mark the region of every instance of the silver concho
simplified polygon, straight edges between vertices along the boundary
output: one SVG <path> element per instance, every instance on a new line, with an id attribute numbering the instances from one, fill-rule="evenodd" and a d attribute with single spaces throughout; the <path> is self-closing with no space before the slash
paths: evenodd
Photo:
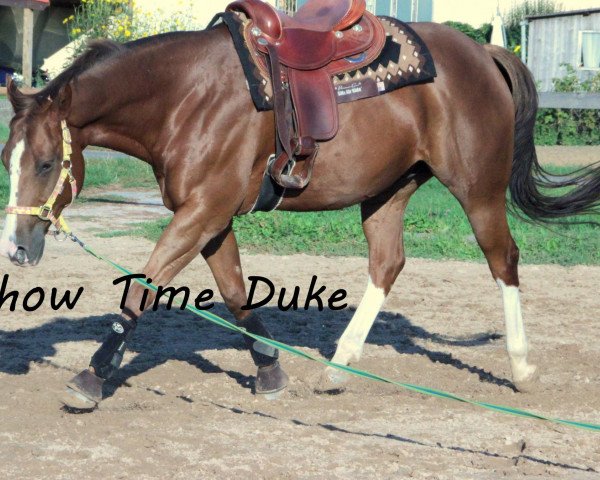
<path id="1" fill-rule="evenodd" d="M 335 35 L 338 39 L 342 39 L 344 37 L 344 33 L 340 31 L 336 31 L 335 34 Z"/>
<path id="2" fill-rule="evenodd" d="M 357 32 L 361 32 L 363 31 L 363 27 L 359 24 L 355 24 L 357 25 L 354 25 L 353 30 Z"/>
<path id="3" fill-rule="evenodd" d="M 123 334 L 124 333 L 124 329 L 122 325 L 118 322 L 114 322 L 112 325 L 112 329 L 115 333 L 119 334 Z"/>
<path id="4" fill-rule="evenodd" d="M 261 35 L 262 35 L 262 33 L 261 29 L 255 26 L 251 30 L 252 35 L 257 36 L 257 37 Z"/>

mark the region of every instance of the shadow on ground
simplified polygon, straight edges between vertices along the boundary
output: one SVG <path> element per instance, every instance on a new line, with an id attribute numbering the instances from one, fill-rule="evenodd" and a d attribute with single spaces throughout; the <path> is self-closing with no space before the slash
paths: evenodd
<path id="1" fill-rule="evenodd" d="M 202 350 L 240 349 L 240 362 L 251 360 L 245 355 L 242 338 L 236 333 L 220 329 L 188 312 L 161 310 L 144 315 L 130 349 L 139 354 L 106 385 L 105 395 L 111 396 L 119 386 L 128 380 L 170 360 L 184 361 L 206 374 L 227 374 L 245 388 L 252 388 L 254 379 L 235 371 L 225 371 L 201 355 Z M 32 363 L 51 361 L 56 352 L 56 345 L 67 342 L 100 341 L 107 332 L 111 323 L 120 317 L 115 314 L 74 319 L 58 318 L 39 327 L 12 332 L 0 331 L 0 372 L 15 375 L 27 374 Z M 380 345 L 391 345 L 398 353 L 423 356 L 435 363 L 442 363 L 478 376 L 482 381 L 513 388 L 510 381 L 497 377 L 477 367 L 467 364 L 450 354 L 423 347 L 417 344 L 422 341 L 441 346 L 479 347 L 499 340 L 502 336 L 494 333 L 484 333 L 462 338 L 441 336 L 414 325 L 407 317 L 382 311 L 369 336 L 368 343 Z M 314 348 L 327 358 L 333 354 L 337 340 L 352 316 L 353 309 L 337 312 L 312 310 L 282 313 L 274 308 L 263 308 L 259 312 L 277 340 L 296 346 Z M 227 410 L 236 415 L 257 415 L 270 418 L 275 422 L 291 422 L 300 427 L 317 427 L 345 435 L 371 437 L 428 448 L 501 459 L 512 465 L 527 461 L 570 471 L 595 472 L 595 470 L 519 453 L 514 455 L 429 442 L 383 433 L 355 431 L 328 423 L 310 424 L 296 418 L 281 418 L 255 411 L 213 403 L 213 407 Z M 228 319 L 232 318 L 222 304 L 217 304 L 212 312 Z M 81 368 L 85 366 L 89 358 L 81 358 Z M 193 404 L 194 399 L 178 397 Z M 92 347 L 88 355 L 95 353 Z"/>
<path id="2" fill-rule="evenodd" d="M 209 322 L 185 311 L 163 309 L 145 314 L 140 322 L 130 349 L 139 354 L 118 372 L 118 381 L 122 382 L 171 360 L 183 361 L 195 366 L 205 373 L 224 373 L 221 369 L 201 356 L 200 351 L 236 348 L 243 351 L 244 346 L 241 336 L 233 332 L 222 330 Z M 0 372 L 16 375 L 28 373 L 31 362 L 41 362 L 51 359 L 56 353 L 56 344 L 89 340 L 101 341 L 108 332 L 111 323 L 120 317 L 115 314 L 74 319 L 59 318 L 37 327 L 9 332 L 0 330 Z M 478 347 L 498 340 L 502 337 L 495 333 L 483 333 L 464 338 L 453 338 L 442 336 L 415 325 L 405 316 L 382 311 L 368 338 L 368 343 L 379 345 L 391 345 L 398 353 L 424 356 L 434 363 L 442 363 L 478 376 L 479 380 L 513 389 L 510 380 L 500 378 L 475 366 L 465 363 L 451 354 L 420 346 L 421 341 L 445 346 Z M 295 346 L 315 349 L 326 358 L 331 358 L 335 350 L 336 342 L 354 313 L 353 309 L 335 312 L 329 311 L 320 312 L 316 309 L 282 312 L 273 307 L 257 310 L 277 340 Z M 223 304 L 217 304 L 212 312 L 227 319 L 232 319 Z M 250 380 L 236 372 L 226 372 L 244 386 Z M 81 358 L 81 368 L 86 366 L 89 358 Z M 245 360 L 241 354 L 240 361 L 251 361 L 249 355 Z M 90 357 L 95 352 L 93 348 L 89 353 Z"/>

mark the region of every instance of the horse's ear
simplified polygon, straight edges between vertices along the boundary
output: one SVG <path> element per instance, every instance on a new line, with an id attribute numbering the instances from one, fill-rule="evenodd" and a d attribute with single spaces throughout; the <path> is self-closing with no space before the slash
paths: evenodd
<path id="1" fill-rule="evenodd" d="M 59 114 L 62 118 L 66 118 L 70 110 L 72 97 L 72 90 L 70 85 L 66 83 L 60 90 L 57 98 L 57 102 Z"/>
<path id="2" fill-rule="evenodd" d="M 23 93 L 19 90 L 15 81 L 9 76 L 7 76 L 7 92 L 9 100 L 14 110 L 15 114 L 26 109 L 30 107 L 35 100 L 30 96 Z"/>

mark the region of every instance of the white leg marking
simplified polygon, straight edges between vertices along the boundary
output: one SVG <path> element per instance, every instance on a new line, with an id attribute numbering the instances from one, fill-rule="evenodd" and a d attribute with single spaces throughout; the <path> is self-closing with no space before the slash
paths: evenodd
<path id="1" fill-rule="evenodd" d="M 507 348 L 511 365 L 513 381 L 520 382 L 531 379 L 536 371 L 536 367 L 527 363 L 528 348 L 528 344 L 523 323 L 519 289 L 514 286 L 508 286 L 501 280 L 496 281 L 502 290 L 505 315 Z"/>
<path id="2" fill-rule="evenodd" d="M 10 185 L 10 190 L 9 205 L 13 206 L 17 206 L 19 181 L 21 170 L 21 161 L 25 148 L 24 140 L 20 140 L 16 145 L 11 154 L 9 167 Z M 17 215 L 7 213 L 3 232 L 0 241 L 0 256 L 6 256 L 13 255 L 17 252 L 16 239 Z"/>
<path id="3" fill-rule="evenodd" d="M 353 360 L 357 361 L 360 359 L 365 341 L 372 326 L 385 301 L 386 296 L 383 289 L 375 286 L 369 277 L 367 289 L 351 321 L 340 339 L 334 356 L 331 362 L 347 365 Z"/>

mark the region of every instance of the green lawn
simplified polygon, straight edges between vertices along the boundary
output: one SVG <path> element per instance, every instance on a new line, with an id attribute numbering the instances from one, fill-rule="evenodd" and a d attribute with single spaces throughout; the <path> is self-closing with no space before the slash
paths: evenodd
<path id="1" fill-rule="evenodd" d="M 0 123 L 0 143 L 4 143 L 7 141 L 9 134 L 9 130 L 8 126 L 4 125 L 5 124 Z"/>
<path id="2" fill-rule="evenodd" d="M 235 229 L 241 247 L 251 252 L 265 252 L 283 254 L 301 252 L 323 255 L 352 255 L 363 256 L 367 254 L 367 247 L 362 231 L 358 206 L 344 211 L 304 213 L 278 212 L 267 214 L 249 215 L 235 219 Z M 408 256 L 438 259 L 456 259 L 476 261 L 485 261 L 475 240 L 471 228 L 458 203 L 437 180 L 432 180 L 422 187 L 414 196 L 408 208 L 405 223 L 405 243 Z M 536 264 L 552 263 L 565 265 L 586 264 L 600 265 L 600 227 L 588 225 L 554 226 L 550 229 L 536 225 L 532 225 L 511 217 L 510 222 L 514 236 L 521 250 L 523 263 Z M 87 162 L 85 187 L 100 187 L 108 185 L 120 185 L 124 187 L 143 187 L 155 184 L 150 167 L 142 163 L 120 160 L 94 160 Z M 107 235 L 136 235 L 156 241 L 167 224 L 168 218 L 159 221 L 143 223 L 126 232 L 112 232 Z M 5 204 L 8 196 L 8 182 L 6 172 L 1 168 L 0 179 L 0 204 Z M 565 173 L 566 169 L 551 169 L 556 173 Z"/>
<path id="3" fill-rule="evenodd" d="M 278 212 L 243 216 L 235 220 L 235 231 L 241 247 L 251 252 L 286 254 L 301 252 L 322 255 L 340 255 L 367 256 L 367 247 L 361 227 L 359 207 L 354 207 L 343 211 L 306 213 Z M 485 261 L 477 244 L 470 226 L 458 202 L 437 180 L 432 180 L 422 187 L 413 197 L 407 211 L 405 222 L 405 247 L 408 256 L 437 259 L 455 259 L 477 261 Z M 587 264 L 600 264 L 600 228 L 589 225 L 555 226 L 550 230 L 542 226 L 532 225 L 511 217 L 510 222 L 512 231 L 521 251 L 522 262 L 530 264 L 560 264 L 564 265 Z M 132 234 L 156 241 L 169 221 L 165 219 L 138 225 Z"/>
<path id="4" fill-rule="evenodd" d="M 128 188 L 139 187 L 156 187 L 156 182 L 151 167 L 146 163 L 136 160 L 120 159 L 117 158 L 113 159 L 95 159 L 86 161 L 86 168 L 85 187 L 100 187 L 110 185 L 115 185 Z"/>

